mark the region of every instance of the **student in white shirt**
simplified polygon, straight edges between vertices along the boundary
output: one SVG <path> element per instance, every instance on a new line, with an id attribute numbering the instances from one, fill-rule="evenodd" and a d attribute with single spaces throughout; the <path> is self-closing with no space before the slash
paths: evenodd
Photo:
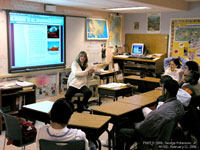
<path id="1" fill-rule="evenodd" d="M 66 101 L 64 98 L 61 98 L 57 100 L 53 105 L 50 112 L 50 125 L 45 125 L 40 128 L 37 133 L 36 139 L 36 143 L 38 150 L 39 148 L 39 140 L 42 139 L 57 141 L 79 140 L 84 140 L 85 142 L 85 150 L 88 150 L 88 140 L 86 139 L 86 135 L 83 131 L 76 129 L 68 128 L 67 125 L 70 118 L 73 112 L 72 108 L 71 107 Z"/>
<path id="2" fill-rule="evenodd" d="M 172 77 L 172 78 L 178 82 L 179 82 L 179 81 L 181 77 L 180 75 L 185 66 L 185 63 L 188 61 L 186 60 L 181 57 L 176 58 L 174 57 L 168 57 L 170 58 L 165 58 L 164 61 L 164 67 L 165 71 L 164 75 L 168 75 Z M 181 64 L 182 61 L 182 66 Z"/>
<path id="3" fill-rule="evenodd" d="M 87 87 L 89 79 L 89 78 L 94 72 L 94 68 L 90 67 L 88 67 L 88 59 L 87 54 L 85 51 L 81 51 L 74 62 L 72 64 L 71 68 L 71 72 L 68 79 L 68 83 L 69 87 L 65 95 L 65 98 L 70 101 L 75 94 L 76 93 L 83 93 L 84 95 L 84 97 L 82 101 L 78 103 L 78 111 L 81 112 L 83 111 L 83 109 L 88 107 L 87 104 L 89 99 L 92 95 L 92 91 Z"/>

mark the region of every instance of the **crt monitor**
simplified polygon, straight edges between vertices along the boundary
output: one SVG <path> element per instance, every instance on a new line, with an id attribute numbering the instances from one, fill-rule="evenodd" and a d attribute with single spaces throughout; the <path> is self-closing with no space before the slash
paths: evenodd
<path id="1" fill-rule="evenodd" d="M 144 53 L 144 44 L 142 43 L 133 43 L 132 45 L 131 54 L 137 56 L 142 56 Z"/>

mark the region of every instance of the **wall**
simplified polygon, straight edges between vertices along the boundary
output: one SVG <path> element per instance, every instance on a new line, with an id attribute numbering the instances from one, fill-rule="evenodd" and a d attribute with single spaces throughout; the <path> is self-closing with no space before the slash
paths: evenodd
<path id="1" fill-rule="evenodd" d="M 190 11 L 186 11 L 170 12 L 165 12 L 161 13 L 161 30 L 160 34 L 169 34 L 170 30 L 170 19 L 173 18 L 191 18 L 200 17 L 199 8 L 200 10 L 200 2 L 193 2 L 195 3 L 190 3 L 189 10 Z M 145 13 L 141 13 L 143 14 L 126 14 L 124 17 L 124 34 L 129 33 L 143 34 L 147 34 L 147 14 Z M 139 30 L 134 30 L 134 22 L 139 22 Z M 123 37 L 125 37 L 124 35 Z"/>
<path id="2" fill-rule="evenodd" d="M 200 2 L 192 2 L 194 3 L 190 3 L 188 11 L 167 12 L 165 12 L 161 13 L 161 21 L 160 34 L 170 34 L 170 20 L 173 18 L 200 18 L 200 12 L 199 14 L 200 6 Z M 126 14 L 124 17 L 124 32 L 124 36 L 123 36 L 125 39 L 125 34 L 128 33 L 143 34 L 147 34 L 147 13 L 143 13 L 139 14 Z M 134 30 L 134 22 L 139 22 L 139 30 Z M 169 45 L 168 47 L 168 52 L 169 50 Z"/>

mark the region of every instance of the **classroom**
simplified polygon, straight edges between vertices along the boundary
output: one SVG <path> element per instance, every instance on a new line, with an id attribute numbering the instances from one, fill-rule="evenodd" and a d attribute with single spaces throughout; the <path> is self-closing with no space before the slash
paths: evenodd
<path id="1" fill-rule="evenodd" d="M 80 129 L 86 133 L 90 149 L 107 150 L 113 149 L 120 150 L 119 142 L 125 142 L 125 148 L 130 143 L 119 140 L 121 128 L 130 123 L 140 122 L 146 118 L 144 111 L 147 107 L 156 111 L 162 96 L 166 81 L 161 82 L 163 75 L 171 76 L 179 85 L 180 89 L 186 91 L 191 103 L 186 103 L 187 107 L 195 105 L 195 112 L 193 125 L 193 131 L 187 130 L 191 135 L 192 139 L 186 139 L 187 144 L 174 144 L 175 149 L 199 148 L 199 144 L 195 145 L 191 142 L 200 142 L 200 131 L 195 130 L 200 123 L 200 104 L 191 104 L 193 100 L 199 100 L 198 90 L 200 81 L 193 81 L 196 88 L 192 94 L 185 82 L 190 83 L 192 79 L 186 80 L 186 76 L 192 76 L 199 79 L 200 50 L 199 36 L 200 20 L 200 0 L 164 0 L 160 1 L 152 0 L 111 0 L 94 1 L 86 0 L 78 1 L 60 0 L 56 1 L 44 0 L 0 0 L 0 98 L 0 121 L 0 149 L 4 149 L 6 126 L 5 115 L 18 116 L 32 122 L 38 130 L 42 125 L 49 126 L 51 119 L 49 113 L 56 100 L 62 98 L 72 102 L 74 112 L 66 127 Z M 169 148 L 173 143 L 163 143 L 155 138 L 132 142 L 129 149 L 150 149 L 162 149 Z M 175 77 L 174 70 L 168 70 L 173 64 L 175 57 L 181 63 Z M 38 144 L 35 140 L 31 143 L 26 145 L 26 149 L 37 149 Z M 80 78 L 75 75 L 76 68 L 85 73 L 84 77 Z M 5 145 L 5 150 L 18 150 L 18 146 L 10 145 Z M 187 62 L 193 61 L 199 69 L 192 70 Z M 176 125 L 174 125 L 170 133 L 174 132 L 175 126 L 181 121 L 175 121 Z M 181 102 L 186 111 L 185 103 Z M 186 66 L 189 70 L 186 75 Z M 88 87 L 84 90 L 81 86 Z M 134 7 L 130 10 L 125 8 Z M 171 133 L 170 138 L 172 142 Z"/>

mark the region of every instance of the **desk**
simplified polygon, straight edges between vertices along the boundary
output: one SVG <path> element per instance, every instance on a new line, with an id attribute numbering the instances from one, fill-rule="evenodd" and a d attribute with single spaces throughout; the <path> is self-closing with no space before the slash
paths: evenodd
<path id="1" fill-rule="evenodd" d="M 100 106 L 101 102 L 101 98 L 103 95 L 112 96 L 113 96 L 113 99 L 114 101 L 117 100 L 118 97 L 120 96 L 124 96 L 128 94 L 131 96 L 132 94 L 132 87 L 126 86 L 128 85 L 124 86 L 120 86 L 119 88 L 109 88 L 109 86 L 107 86 L 108 85 L 110 84 L 108 84 L 106 86 L 102 85 L 98 86 L 99 102 L 98 102 Z M 116 84 L 121 84 L 119 83 L 113 83 Z"/>
<path id="2" fill-rule="evenodd" d="M 121 100 L 119 100 L 119 102 L 124 103 L 135 105 L 141 106 L 142 107 L 147 106 L 154 103 L 155 101 L 156 103 L 157 98 L 149 96 L 139 95 L 135 95 L 133 96 L 127 97 Z"/>
<path id="3" fill-rule="evenodd" d="M 97 114 L 111 116 L 111 118 L 110 122 L 113 123 L 112 134 L 113 145 L 113 149 L 115 149 L 115 143 L 114 134 L 116 131 L 117 127 L 120 122 L 120 118 L 121 119 L 128 116 L 133 115 L 133 113 L 141 108 L 141 107 L 137 105 L 133 105 L 125 103 L 122 103 L 117 101 L 115 102 L 111 102 L 106 104 L 100 105 L 102 106 L 97 106 L 91 109 L 94 114 Z"/>
<path id="4" fill-rule="evenodd" d="M 99 139 L 99 136 L 105 131 L 107 131 L 108 133 L 109 148 L 111 148 L 110 143 L 110 135 L 108 129 L 108 125 L 109 121 L 111 118 L 110 116 L 105 116 L 97 115 L 82 113 L 73 113 L 73 114 L 68 124 L 68 127 L 74 128 L 78 128 L 85 132 L 87 136 L 87 138 L 92 139 L 96 139 L 94 140 L 98 141 L 98 149 L 101 150 L 101 143 Z"/>
<path id="5" fill-rule="evenodd" d="M 153 90 L 143 93 L 139 94 L 143 96 L 153 97 L 157 99 L 158 97 L 162 95 L 162 90 Z"/>
<path id="6" fill-rule="evenodd" d="M 99 139 L 98 139 L 101 134 L 105 131 L 109 132 L 108 131 L 108 124 L 111 117 L 107 116 L 103 116 L 90 114 L 80 113 L 73 113 L 68 124 L 68 128 L 69 127 L 77 128 L 83 130 L 90 139 L 94 139 L 95 143 L 98 142 L 98 146 L 100 150 L 101 148 L 101 143 Z M 50 121 L 49 114 L 48 114 L 52 107 L 54 102 L 50 101 L 44 101 L 40 102 L 23 106 L 21 111 L 20 114 L 22 116 L 25 118 L 42 121 L 42 122 L 49 123 Z M 108 136 L 110 140 L 110 135 L 108 132 Z"/>
<path id="7" fill-rule="evenodd" d="M 158 76 L 158 78 L 163 71 L 163 63 L 165 56 L 165 54 L 160 54 L 162 55 L 158 57 L 154 57 L 156 58 L 152 60 L 147 59 L 129 58 L 126 56 L 121 55 L 119 56 L 113 56 L 113 62 L 119 64 L 121 70 L 123 71 L 124 75 L 128 75 L 135 74 L 139 75 L 142 72 L 147 72 L 147 71 L 154 75 Z"/>
<path id="8" fill-rule="evenodd" d="M 99 76 L 100 80 L 104 80 L 107 79 L 107 83 L 109 83 L 109 77 L 113 77 L 114 80 L 115 72 L 113 71 L 103 71 L 105 72 L 99 72 L 94 74 L 98 76 Z"/>
<path id="9" fill-rule="evenodd" d="M 139 89 L 137 89 L 141 92 L 147 92 L 147 91 L 155 89 L 155 88 L 160 86 L 160 78 L 148 77 L 141 78 L 140 76 L 135 75 L 131 75 L 129 76 L 125 76 L 124 78 L 124 82 L 126 83 L 130 83 L 134 85 L 138 85 Z"/>

